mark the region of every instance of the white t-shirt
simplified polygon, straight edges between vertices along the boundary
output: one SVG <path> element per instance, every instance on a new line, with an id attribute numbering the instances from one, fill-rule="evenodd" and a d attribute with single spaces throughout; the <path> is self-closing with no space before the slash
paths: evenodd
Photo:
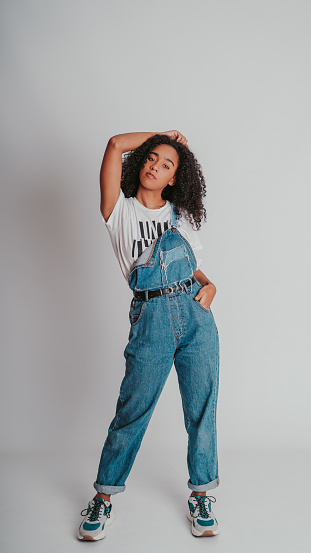
<path id="1" fill-rule="evenodd" d="M 102 219 L 108 229 L 113 248 L 120 265 L 123 274 L 126 280 L 127 280 L 132 264 L 150 244 L 168 228 L 170 227 L 172 214 L 172 204 L 167 200 L 163 207 L 156 209 L 151 209 L 144 206 L 134 197 L 126 198 L 121 188 L 120 194 L 115 206 L 106 223 L 103 216 Z M 182 215 L 178 220 L 178 230 L 189 242 L 194 252 L 197 262 L 197 269 L 201 266 L 202 260 L 197 257 L 196 252 L 203 247 L 198 235 L 198 231 L 194 229 L 189 221 Z"/>

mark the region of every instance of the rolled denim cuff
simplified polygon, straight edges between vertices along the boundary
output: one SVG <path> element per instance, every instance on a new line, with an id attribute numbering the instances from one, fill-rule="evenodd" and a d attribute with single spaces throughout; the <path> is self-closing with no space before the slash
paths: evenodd
<path id="1" fill-rule="evenodd" d="M 126 487 L 125 485 L 121 486 L 117 486 L 101 485 L 96 482 L 94 482 L 93 486 L 97 492 L 109 495 L 113 495 L 122 492 L 124 492 Z"/>
<path id="2" fill-rule="evenodd" d="M 211 489 L 218 487 L 220 480 L 218 476 L 216 479 L 206 484 L 198 485 L 193 485 L 190 481 L 190 479 L 189 479 L 187 484 L 189 489 L 190 488 L 193 491 L 207 491 Z"/>

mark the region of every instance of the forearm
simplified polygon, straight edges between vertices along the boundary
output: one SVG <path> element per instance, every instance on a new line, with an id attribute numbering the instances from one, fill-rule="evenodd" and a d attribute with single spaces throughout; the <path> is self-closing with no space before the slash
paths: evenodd
<path id="1" fill-rule="evenodd" d="M 216 288 L 214 284 L 206 277 L 202 271 L 198 270 L 194 272 L 194 275 L 199 282 L 202 286 L 199 291 L 195 297 L 195 299 L 201 303 L 206 309 L 209 309 L 212 302 L 216 293 Z"/>
<path id="2" fill-rule="evenodd" d="M 212 285 L 216 289 L 215 285 L 211 282 L 201 270 L 196 270 L 194 273 L 195 278 L 199 281 L 202 286 L 204 286 L 208 284 Z"/>
<path id="3" fill-rule="evenodd" d="M 151 137 L 156 134 L 163 134 L 160 132 L 134 132 L 132 133 L 127 133 L 115 135 L 110 138 L 110 142 L 116 145 L 121 152 L 124 153 L 135 149 L 138 147 L 144 142 Z"/>

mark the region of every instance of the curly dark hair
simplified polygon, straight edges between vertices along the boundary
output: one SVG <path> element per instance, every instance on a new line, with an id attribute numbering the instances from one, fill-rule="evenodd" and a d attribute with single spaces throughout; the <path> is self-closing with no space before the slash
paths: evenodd
<path id="1" fill-rule="evenodd" d="M 139 173 L 146 161 L 149 153 L 156 146 L 162 144 L 167 144 L 173 147 L 177 152 L 179 160 L 177 169 L 175 173 L 176 177 L 176 183 L 172 186 L 167 185 L 162 191 L 161 195 L 163 200 L 167 200 L 174 204 L 177 216 L 179 217 L 183 214 L 196 230 L 200 229 L 202 220 L 206 222 L 206 210 L 203 203 L 203 198 L 206 194 L 206 186 L 201 167 L 194 155 L 189 148 L 166 135 L 155 134 L 144 142 L 137 148 L 125 154 L 122 164 L 121 189 L 123 190 L 125 197 L 135 197 L 140 183 L 139 178 Z"/>

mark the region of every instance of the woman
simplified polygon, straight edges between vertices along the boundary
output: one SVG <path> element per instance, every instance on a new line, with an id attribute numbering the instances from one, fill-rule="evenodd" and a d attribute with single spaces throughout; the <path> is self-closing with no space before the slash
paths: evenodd
<path id="1" fill-rule="evenodd" d="M 207 215 L 202 201 L 206 188 L 200 165 L 188 147 L 186 138 L 177 130 L 158 133 L 139 132 L 116 135 L 110 138 L 104 156 L 100 173 L 101 197 L 101 212 L 123 274 L 133 292 L 129 315 L 130 323 L 129 341 L 124 351 L 126 366 L 114 417 L 110 424 L 102 452 L 96 480 L 94 484 L 97 494 L 89 503 L 79 528 L 78 539 L 97 540 L 105 537 L 105 526 L 113 521 L 114 515 L 110 496 L 125 491 L 125 480 L 129 474 L 154 409 L 173 364 L 177 372 L 188 442 L 187 462 L 189 473 L 188 488 L 192 491 L 188 501 L 187 517 L 192 523 L 192 534 L 196 536 L 211 536 L 219 534 L 219 526 L 210 505 L 217 500 L 205 492 L 219 485 L 216 431 L 216 413 L 219 377 L 219 341 L 218 332 L 210 306 L 216 292 L 215 286 L 199 268 L 201 261 L 195 256 L 202 246 L 196 232 Z"/>

